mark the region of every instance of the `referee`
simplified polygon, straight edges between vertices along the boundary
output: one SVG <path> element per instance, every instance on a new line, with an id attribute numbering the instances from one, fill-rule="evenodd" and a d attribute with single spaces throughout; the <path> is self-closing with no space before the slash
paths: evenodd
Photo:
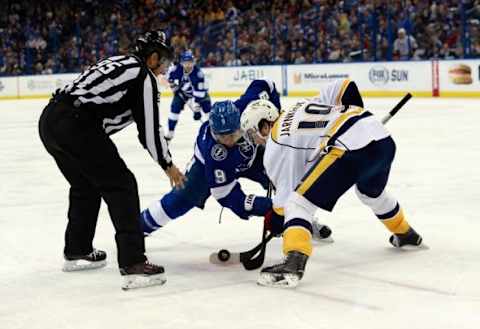
<path id="1" fill-rule="evenodd" d="M 132 54 L 107 58 L 90 67 L 71 83 L 55 93 L 41 115 L 39 122 L 40 137 L 46 149 L 54 158 L 59 169 L 70 184 L 68 218 L 68 223 L 65 234 L 64 271 L 73 271 L 101 267 L 106 264 L 106 253 L 92 247 L 101 199 L 105 201 L 116 232 L 115 237 L 121 274 L 127 276 L 130 282 L 137 276 L 144 276 L 142 281 L 146 286 L 165 282 L 154 279 L 165 272 L 163 267 L 149 263 L 145 255 L 144 239 L 138 218 L 140 211 L 136 179 L 120 156 L 110 136 L 135 121 L 138 131 L 139 141 L 164 170 L 173 185 L 182 187 L 185 177 L 172 162 L 171 156 L 159 122 L 158 98 L 159 94 L 155 74 L 165 73 L 174 54 L 167 43 L 165 32 L 151 31 L 137 38 L 135 49 Z M 153 278 L 149 285 L 145 277 Z"/>

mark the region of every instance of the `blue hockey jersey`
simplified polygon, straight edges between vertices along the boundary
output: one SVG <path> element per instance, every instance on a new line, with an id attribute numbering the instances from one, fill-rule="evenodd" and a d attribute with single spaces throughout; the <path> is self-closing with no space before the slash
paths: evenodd
<path id="1" fill-rule="evenodd" d="M 251 102 L 255 100 L 262 99 L 268 100 L 274 104 L 279 110 L 281 109 L 280 96 L 277 90 L 273 81 L 269 80 L 253 80 L 247 88 L 245 92 L 238 100 L 234 101 L 234 103 L 240 111 L 242 113 L 245 109 L 247 105 Z"/>
<path id="2" fill-rule="evenodd" d="M 241 218 L 245 219 L 252 215 L 260 215 L 248 210 L 245 206 L 247 198 L 241 188 L 237 179 L 243 176 L 242 173 L 248 170 L 253 162 L 255 157 L 256 149 L 242 139 L 241 143 L 243 146 L 237 145 L 229 149 L 216 141 L 213 135 L 208 122 L 205 122 L 201 127 L 196 142 L 194 154 L 195 162 L 201 163 L 204 168 L 204 172 L 209 191 L 222 206 L 229 208 Z M 261 167 L 262 175 L 267 179 Z"/>
<path id="3" fill-rule="evenodd" d="M 189 74 L 185 73 L 182 64 L 177 64 L 170 68 L 167 74 L 169 83 L 171 88 L 174 93 L 180 95 L 185 101 L 189 99 L 194 98 L 197 102 L 203 99 L 208 96 L 208 89 L 203 72 L 197 65 L 194 65 L 192 72 Z"/>
<path id="4" fill-rule="evenodd" d="M 216 141 L 212 133 L 208 122 L 205 122 L 200 129 L 196 141 L 194 154 L 195 160 L 201 163 L 204 167 L 205 175 L 210 192 L 218 201 L 221 205 L 229 208 L 242 218 L 246 218 L 251 214 L 246 211 L 244 203 L 249 201 L 238 183 L 238 177 L 248 177 L 266 186 L 268 181 L 266 174 L 264 173 L 262 161 L 255 161 L 256 156 L 258 151 L 258 147 L 249 142 L 247 139 L 243 138 L 232 148 L 228 148 Z M 240 98 L 234 102 L 242 113 L 246 107 L 251 101 L 259 99 L 268 99 L 280 109 L 280 102 L 279 95 L 273 83 L 266 80 L 254 80 Z M 260 168 L 252 168 L 254 163 Z"/>

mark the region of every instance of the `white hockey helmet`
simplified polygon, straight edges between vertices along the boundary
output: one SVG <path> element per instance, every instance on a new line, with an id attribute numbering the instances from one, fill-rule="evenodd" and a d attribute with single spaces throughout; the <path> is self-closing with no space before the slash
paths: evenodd
<path id="1" fill-rule="evenodd" d="M 279 116 L 279 111 L 273 103 L 267 100 L 261 99 L 250 102 L 242 113 L 240 121 L 241 127 L 244 132 L 253 131 L 258 132 L 260 121 L 265 120 L 270 122 L 274 122 Z"/>

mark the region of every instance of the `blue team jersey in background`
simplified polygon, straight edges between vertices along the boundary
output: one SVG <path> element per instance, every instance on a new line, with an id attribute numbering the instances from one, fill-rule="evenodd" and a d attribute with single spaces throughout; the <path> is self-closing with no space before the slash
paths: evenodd
<path id="1" fill-rule="evenodd" d="M 279 110 L 281 109 L 280 96 L 277 90 L 273 81 L 269 80 L 253 80 L 248 87 L 244 94 L 240 96 L 238 100 L 234 101 L 234 103 L 240 111 L 241 114 L 245 109 L 247 105 L 251 102 L 255 100 L 262 99 L 268 100 L 274 104 Z"/>
<path id="2" fill-rule="evenodd" d="M 169 69 L 168 76 L 168 80 L 175 94 L 179 94 L 182 98 L 187 99 L 194 98 L 199 100 L 205 98 L 208 90 L 204 75 L 201 69 L 196 65 L 194 66 L 192 71 L 188 74 L 184 72 L 184 68 L 181 64 L 177 64 Z"/>

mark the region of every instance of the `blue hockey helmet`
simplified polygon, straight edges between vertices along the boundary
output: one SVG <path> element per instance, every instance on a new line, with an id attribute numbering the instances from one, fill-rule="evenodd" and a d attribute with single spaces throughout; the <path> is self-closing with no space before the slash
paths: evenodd
<path id="1" fill-rule="evenodd" d="M 232 101 L 228 100 L 226 101 L 216 102 L 213 106 L 209 115 L 209 123 L 213 133 L 220 135 L 231 134 L 237 131 L 240 127 L 240 113 L 238 109 Z"/>
<path id="2" fill-rule="evenodd" d="M 192 61 L 193 63 L 194 59 L 194 58 L 193 54 L 191 50 L 186 50 L 182 52 L 180 56 L 180 62 L 185 62 Z"/>

